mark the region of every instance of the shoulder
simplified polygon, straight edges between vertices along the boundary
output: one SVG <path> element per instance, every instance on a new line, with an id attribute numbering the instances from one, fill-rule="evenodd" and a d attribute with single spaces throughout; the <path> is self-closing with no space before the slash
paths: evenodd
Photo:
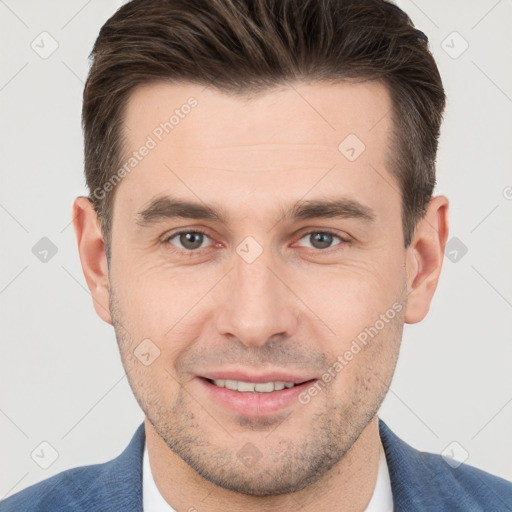
<path id="1" fill-rule="evenodd" d="M 142 511 L 142 456 L 145 438 L 144 423 L 142 423 L 123 452 L 113 460 L 103 463 L 69 469 L 29 487 L 0 502 L 0 512 L 48 512 L 106 510 Z"/>
<path id="2" fill-rule="evenodd" d="M 0 512 L 44 511 L 55 511 L 66 510 L 75 505 L 77 497 L 87 500 L 87 495 L 83 492 L 95 487 L 105 469 L 111 462 L 107 463 L 80 467 L 67 470 L 31 486 L 17 493 L 11 497 L 0 503 Z"/>
<path id="3" fill-rule="evenodd" d="M 381 438 L 386 455 L 394 499 L 399 505 L 398 510 L 414 509 L 442 511 L 512 511 L 512 483 L 506 480 L 466 464 L 449 464 L 441 455 L 418 451 L 396 436 L 381 419 L 379 425 Z"/>
<path id="4" fill-rule="evenodd" d="M 452 500 L 467 500 L 475 510 L 492 510 L 512 511 L 512 483 L 504 479 L 467 464 L 461 464 L 455 467 L 450 466 L 440 455 L 430 453 L 420 452 L 426 466 L 430 467 L 437 475 L 437 481 L 433 482 L 436 486 L 442 480 L 444 490 L 450 493 Z"/>

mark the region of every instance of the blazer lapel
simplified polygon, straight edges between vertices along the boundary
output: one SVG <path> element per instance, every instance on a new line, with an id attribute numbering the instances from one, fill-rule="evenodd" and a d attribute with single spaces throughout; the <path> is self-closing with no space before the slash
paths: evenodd
<path id="1" fill-rule="evenodd" d="M 80 478 L 75 479 L 73 473 L 66 477 L 72 485 L 68 486 L 66 510 L 70 510 L 88 512 L 92 510 L 107 510 L 129 512 L 143 512 L 142 505 L 142 461 L 145 438 L 144 422 L 136 431 L 127 447 L 118 457 L 106 463 L 96 465 L 94 476 L 91 480 Z"/>

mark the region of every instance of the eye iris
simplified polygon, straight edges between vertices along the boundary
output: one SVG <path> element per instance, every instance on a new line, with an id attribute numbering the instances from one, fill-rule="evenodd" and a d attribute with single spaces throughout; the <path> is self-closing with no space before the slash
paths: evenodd
<path id="1" fill-rule="evenodd" d="M 313 247 L 320 249 L 328 248 L 331 244 L 333 235 L 332 235 L 328 233 L 315 233 L 309 236 L 312 242 Z"/>
<path id="2" fill-rule="evenodd" d="M 180 242 L 185 248 L 190 249 L 195 249 L 199 248 L 202 244 L 203 240 L 203 234 L 198 232 L 191 232 L 187 233 L 180 234 Z"/>
<path id="3" fill-rule="evenodd" d="M 202 244 L 204 236 L 201 232 L 189 232 L 187 233 L 183 233 L 179 235 L 180 243 L 187 249 L 195 249 L 199 248 Z M 326 233 L 321 232 L 317 232 L 310 235 L 310 239 L 314 248 L 320 249 L 324 249 L 329 247 L 332 243 L 333 235 Z"/>

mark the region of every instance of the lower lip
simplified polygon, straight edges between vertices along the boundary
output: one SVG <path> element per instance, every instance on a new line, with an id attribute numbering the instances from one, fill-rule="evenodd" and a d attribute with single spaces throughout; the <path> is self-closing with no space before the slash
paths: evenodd
<path id="1" fill-rule="evenodd" d="M 204 378 L 198 378 L 199 382 L 214 400 L 226 408 L 238 414 L 246 416 L 268 416 L 280 412 L 287 407 L 294 403 L 298 403 L 298 396 L 315 382 L 315 379 L 296 385 L 291 388 L 285 388 L 281 390 L 266 393 L 256 392 L 241 392 L 219 387 L 210 382 Z"/>

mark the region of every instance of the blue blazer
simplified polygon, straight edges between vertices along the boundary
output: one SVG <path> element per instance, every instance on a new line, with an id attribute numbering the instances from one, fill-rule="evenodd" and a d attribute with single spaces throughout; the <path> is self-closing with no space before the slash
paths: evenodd
<path id="1" fill-rule="evenodd" d="M 463 464 L 455 469 L 448 465 L 440 455 L 417 451 L 395 435 L 383 421 L 379 419 L 379 428 L 389 470 L 393 496 L 394 512 L 451 512 L 455 511 L 474 512 L 491 512 L 512 511 L 512 483 L 470 466 Z M 106 463 L 80 467 L 64 471 L 54 476 L 27 488 L 0 502 L 0 512 L 83 512 L 87 511 L 142 512 L 142 459 L 145 439 L 144 422 L 138 428 L 126 449 L 116 458 Z"/>

